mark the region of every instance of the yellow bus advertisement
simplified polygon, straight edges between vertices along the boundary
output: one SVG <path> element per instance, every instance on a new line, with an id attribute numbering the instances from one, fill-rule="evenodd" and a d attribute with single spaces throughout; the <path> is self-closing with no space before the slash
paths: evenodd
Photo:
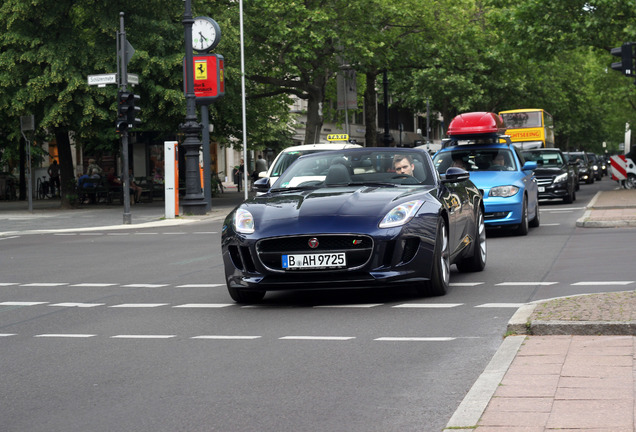
<path id="1" fill-rule="evenodd" d="M 525 149 L 552 147 L 554 146 L 554 129 L 552 116 L 542 109 L 518 109 L 516 110 L 503 111 L 498 114 L 500 114 L 506 126 L 506 135 L 509 135 L 513 144 L 520 148 Z"/>

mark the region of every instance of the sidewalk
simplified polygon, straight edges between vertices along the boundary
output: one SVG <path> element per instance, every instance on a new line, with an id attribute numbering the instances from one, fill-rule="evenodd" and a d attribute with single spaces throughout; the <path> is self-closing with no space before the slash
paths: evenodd
<path id="1" fill-rule="evenodd" d="M 576 225 L 580 227 L 595 227 L 599 228 L 636 226 L 636 190 L 617 189 L 615 190 L 598 192 L 590 202 L 584 215 L 577 221 Z"/>
<path id="2" fill-rule="evenodd" d="M 207 214 L 196 216 L 184 214 L 182 207 L 179 215 L 173 219 L 165 219 L 165 200 L 155 200 L 149 203 L 134 204 L 130 206 L 130 214 L 131 224 L 124 224 L 124 209 L 122 204 L 84 204 L 76 209 L 61 209 L 60 199 L 32 200 L 33 212 L 28 211 L 28 201 L 0 201 L 0 237 L 9 235 L 37 233 L 55 231 L 71 231 L 103 229 L 134 229 L 153 226 L 167 226 L 185 224 L 205 220 L 223 220 L 232 209 L 244 200 L 244 192 L 238 193 L 233 185 L 224 192 L 212 197 L 210 210 Z"/>

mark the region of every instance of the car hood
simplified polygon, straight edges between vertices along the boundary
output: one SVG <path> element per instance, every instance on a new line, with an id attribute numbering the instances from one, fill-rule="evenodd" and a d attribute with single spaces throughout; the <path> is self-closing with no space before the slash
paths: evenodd
<path id="1" fill-rule="evenodd" d="M 523 186 L 523 178 L 527 175 L 523 172 L 517 171 L 476 171 L 474 172 L 470 172 L 470 180 L 480 189 L 489 189 L 496 186 L 514 185 L 519 186 Z"/>
<path id="2" fill-rule="evenodd" d="M 271 193 L 245 201 L 240 207 L 248 210 L 252 214 L 258 232 L 265 232 L 269 235 L 288 235 L 310 231 L 315 232 L 368 232 L 375 229 L 384 216 L 395 206 L 408 201 L 419 199 L 426 201 L 434 200 L 431 194 L 434 186 L 424 186 L 376 187 L 362 186 L 364 187 L 343 187 Z"/>
<path id="3" fill-rule="evenodd" d="M 537 168 L 534 172 L 536 177 L 552 177 L 563 173 L 567 171 L 561 168 L 556 167 L 546 168 L 548 167 L 544 168 Z"/>

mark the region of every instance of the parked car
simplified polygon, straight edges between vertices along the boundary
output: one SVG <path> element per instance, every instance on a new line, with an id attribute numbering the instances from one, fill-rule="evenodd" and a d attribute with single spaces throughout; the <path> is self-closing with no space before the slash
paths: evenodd
<path id="1" fill-rule="evenodd" d="M 521 153 L 527 161 L 533 161 L 537 162 L 537 169 L 533 172 L 537 179 L 539 199 L 561 199 L 566 203 L 572 203 L 576 198 L 576 191 L 577 175 L 574 169 L 576 162 L 569 163 L 566 158 L 558 148 L 540 148 L 542 149 L 525 150 Z"/>
<path id="2" fill-rule="evenodd" d="M 267 291 L 282 290 L 357 288 L 404 285 L 413 287 L 419 295 L 445 295 L 449 285 L 450 266 L 455 263 L 460 271 L 481 271 L 486 265 L 486 239 L 482 198 L 466 171 L 453 168 L 447 171 L 444 180 L 438 175 L 427 152 L 415 149 L 373 147 L 344 149 L 301 156 L 283 173 L 268 191 L 265 184 L 260 185 L 266 193 L 247 200 L 232 211 L 225 220 L 222 236 L 222 252 L 227 287 L 230 296 L 238 303 L 261 302 Z"/>
<path id="3" fill-rule="evenodd" d="M 357 144 L 353 144 L 346 142 L 335 142 L 331 143 L 325 143 L 309 144 L 289 147 L 281 151 L 276 157 L 267 171 L 259 173 L 260 178 L 269 178 L 269 186 L 273 185 L 279 176 L 299 157 L 303 155 L 324 151 L 336 150 L 348 148 L 358 148 L 363 147 Z"/>
<path id="4" fill-rule="evenodd" d="M 598 181 L 602 180 L 602 176 L 603 176 L 601 160 L 600 159 L 596 154 L 592 153 L 586 152 L 587 157 L 588 156 L 594 177 L 594 179 Z"/>
<path id="5" fill-rule="evenodd" d="M 584 152 L 569 152 L 565 154 L 567 154 L 570 159 L 577 162 L 578 166 L 579 178 L 579 182 L 584 182 L 588 184 L 594 183 L 595 179 L 591 165 L 586 153 Z"/>

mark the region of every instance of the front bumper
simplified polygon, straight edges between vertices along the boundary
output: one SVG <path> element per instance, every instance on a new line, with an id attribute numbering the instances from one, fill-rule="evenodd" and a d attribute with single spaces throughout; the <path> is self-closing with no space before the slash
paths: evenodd
<path id="1" fill-rule="evenodd" d="M 489 197 L 484 200 L 485 213 L 484 214 L 484 221 L 487 226 L 497 226 L 516 225 L 521 224 L 523 203 L 518 199 L 524 195 L 520 192 L 512 197 L 503 198 L 499 197 Z"/>

